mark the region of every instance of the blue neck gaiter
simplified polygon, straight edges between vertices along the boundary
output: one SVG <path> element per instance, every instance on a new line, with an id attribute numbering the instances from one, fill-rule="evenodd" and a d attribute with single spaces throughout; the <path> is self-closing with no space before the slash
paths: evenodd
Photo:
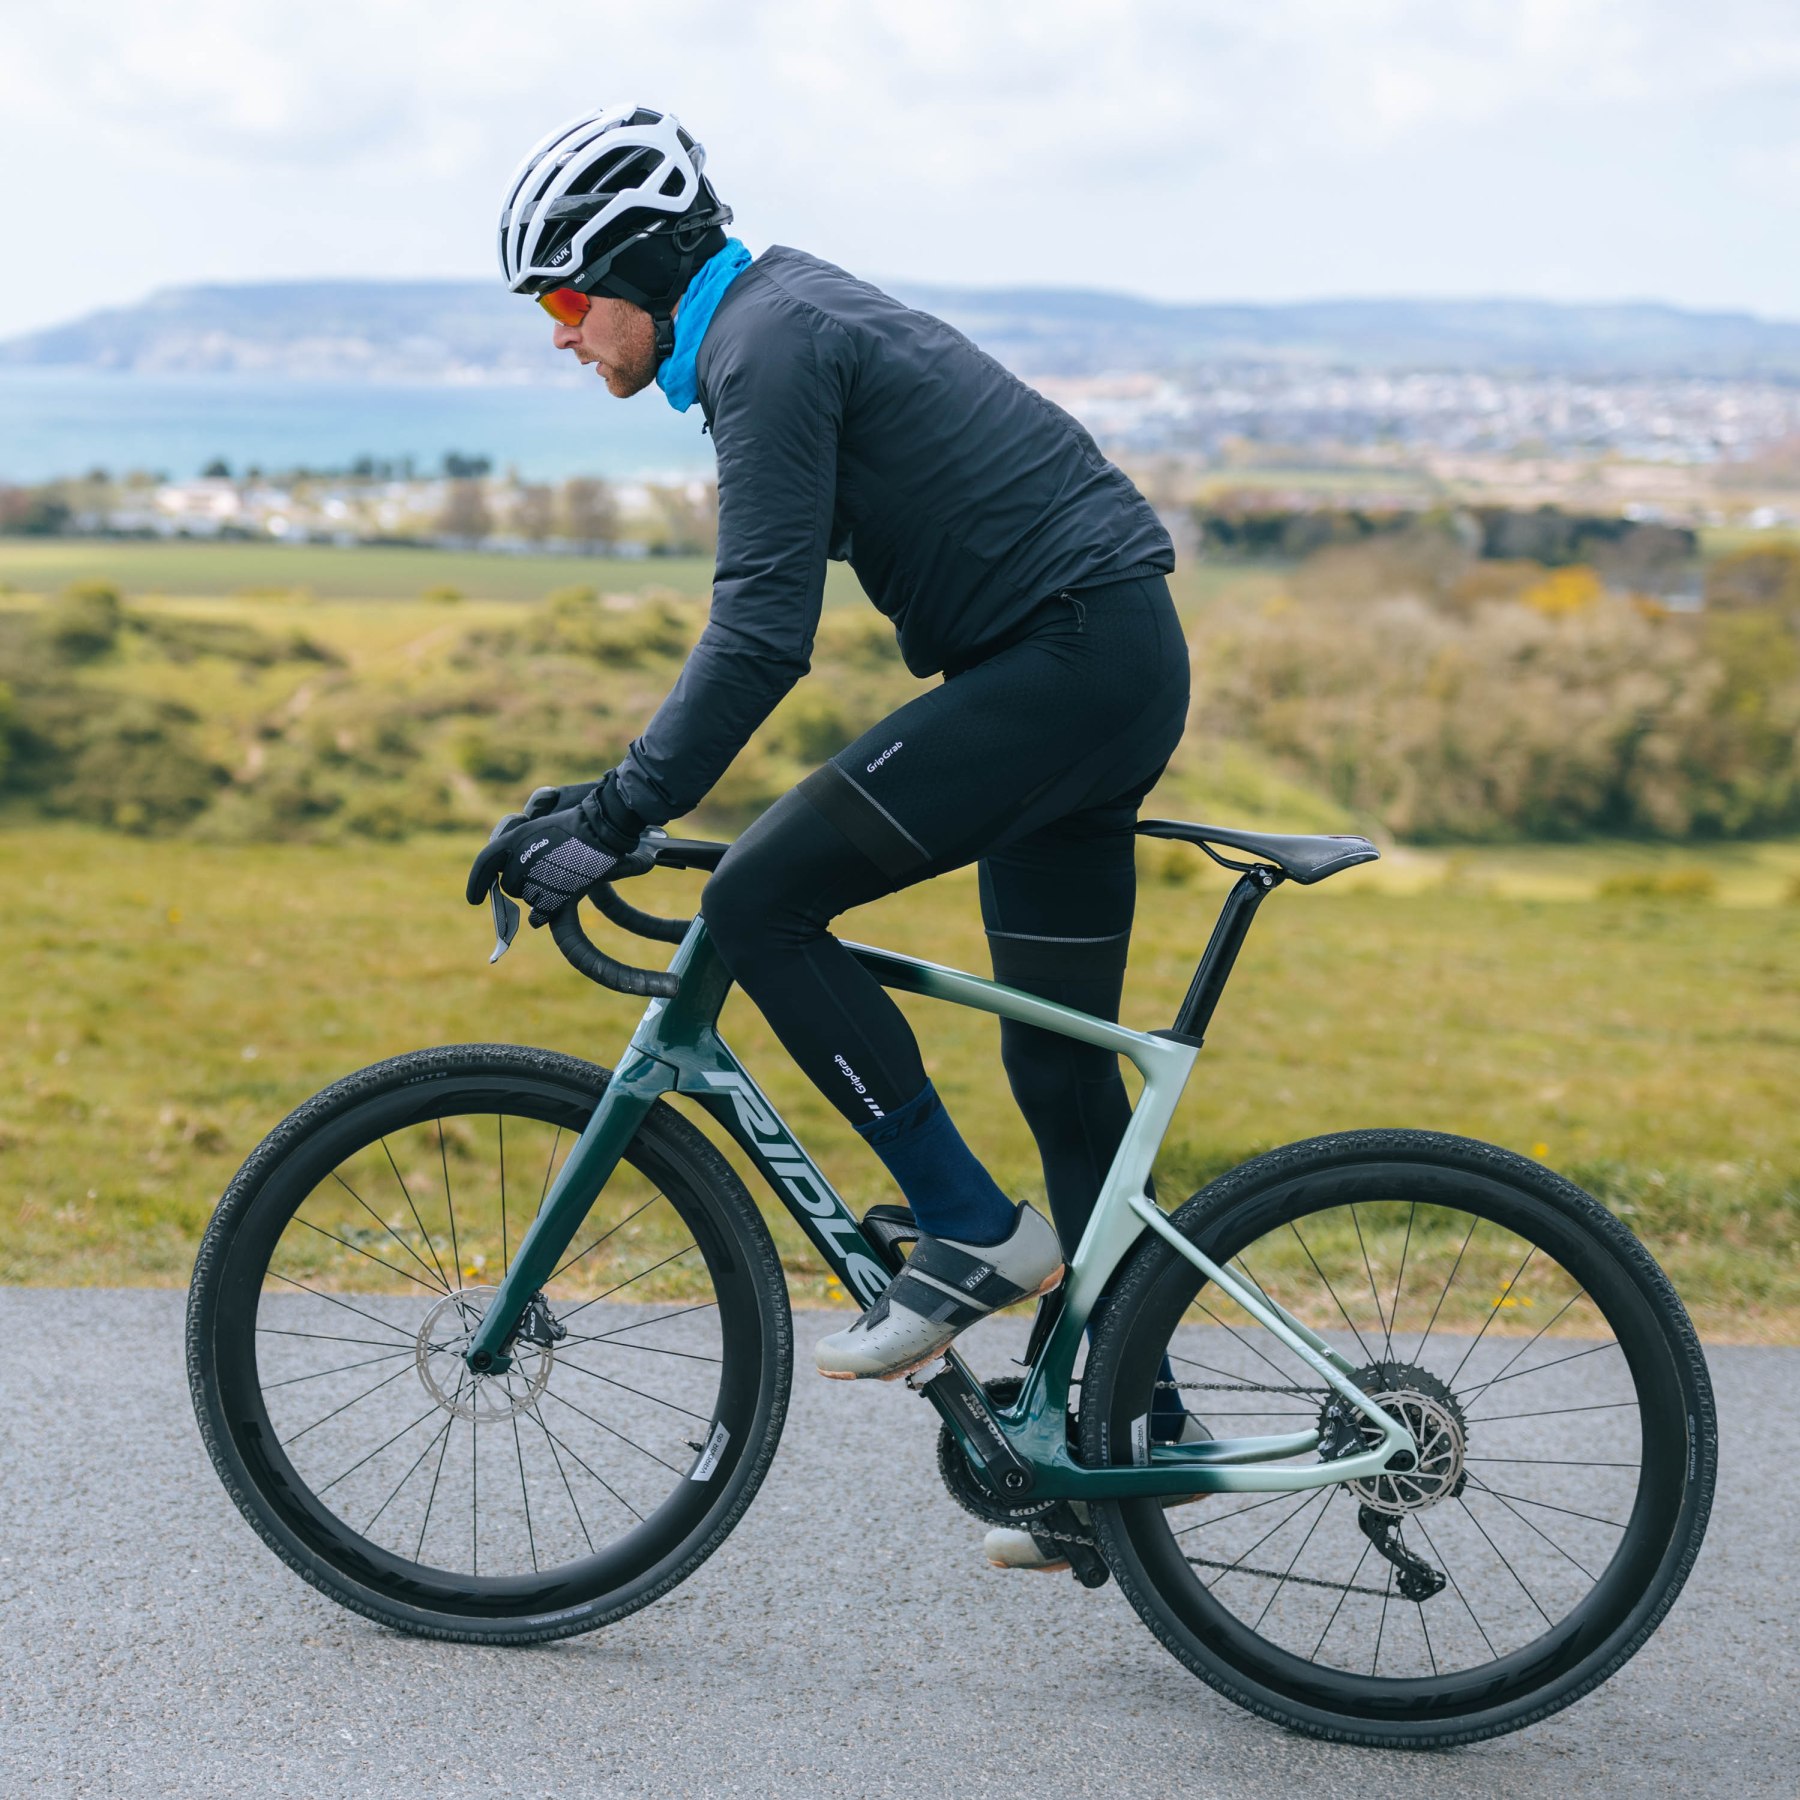
<path id="1" fill-rule="evenodd" d="M 725 246 L 696 271 L 687 288 L 675 316 L 674 349 L 658 370 L 655 379 L 676 411 L 686 412 L 697 398 L 697 355 L 717 304 L 732 281 L 752 262 L 752 255 L 739 239 L 729 238 Z"/>

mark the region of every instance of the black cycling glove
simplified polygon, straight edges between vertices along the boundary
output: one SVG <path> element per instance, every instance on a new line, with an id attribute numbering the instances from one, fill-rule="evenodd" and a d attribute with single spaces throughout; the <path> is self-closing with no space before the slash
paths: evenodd
<path id="1" fill-rule="evenodd" d="M 569 807 L 535 817 L 508 815 L 471 866 L 465 894 L 470 904 L 481 905 L 495 883 L 528 906 L 530 923 L 536 928 L 601 880 L 640 873 L 652 866 L 653 854 L 619 835 L 602 820 L 598 831 L 582 807 Z"/>

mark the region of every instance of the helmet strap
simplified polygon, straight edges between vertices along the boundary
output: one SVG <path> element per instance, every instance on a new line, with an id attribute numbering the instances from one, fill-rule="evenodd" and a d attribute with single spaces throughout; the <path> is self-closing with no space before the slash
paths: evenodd
<path id="1" fill-rule="evenodd" d="M 659 368 L 673 354 L 675 337 L 674 322 L 672 312 L 664 308 L 651 312 L 655 330 L 655 351 L 656 363 Z"/>

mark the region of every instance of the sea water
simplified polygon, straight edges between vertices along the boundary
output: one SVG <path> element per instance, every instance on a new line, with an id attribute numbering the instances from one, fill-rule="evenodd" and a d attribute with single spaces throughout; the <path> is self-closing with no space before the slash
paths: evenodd
<path id="1" fill-rule="evenodd" d="M 301 467 L 342 469 L 364 456 L 393 463 L 410 456 L 420 477 L 438 472 L 446 452 L 489 457 L 497 474 L 514 468 L 524 480 L 556 481 L 578 473 L 618 480 L 711 475 L 715 463 L 699 406 L 677 415 L 655 387 L 623 403 L 605 393 L 596 377 L 565 385 L 418 385 L 306 381 L 230 375 L 163 375 L 34 368 L 0 370 L 0 482 L 31 483 L 103 468 L 116 476 L 136 469 L 185 480 L 220 458 L 237 474 L 254 465 L 270 473 Z"/>

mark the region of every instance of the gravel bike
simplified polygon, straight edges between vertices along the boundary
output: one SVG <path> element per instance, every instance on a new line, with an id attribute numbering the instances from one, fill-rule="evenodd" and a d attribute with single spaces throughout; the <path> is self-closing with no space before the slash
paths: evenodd
<path id="1" fill-rule="evenodd" d="M 1011 1018 L 1118 1052 L 1143 1078 L 1132 1119 L 1063 1284 L 1040 1304 L 1021 1372 L 982 1383 L 957 1351 L 911 1380 L 940 1416 L 939 1464 L 950 1493 L 976 1516 L 1061 1538 L 1079 1582 L 1113 1579 L 1169 1652 L 1233 1702 L 1304 1733 L 1367 1745 L 1446 1746 L 1514 1730 L 1569 1704 L 1615 1672 L 1666 1615 L 1693 1563 L 1707 1522 L 1717 1463 L 1715 1410 L 1699 1341 L 1669 1281 L 1621 1221 L 1560 1175 L 1504 1148 L 1430 1132 L 1371 1128 L 1289 1144 L 1231 1169 L 1171 1212 L 1156 1201 L 1151 1167 L 1257 907 L 1281 884 L 1314 884 L 1378 855 L 1364 838 L 1281 836 L 1152 819 L 1140 832 L 1191 843 L 1237 874 L 1172 1028 L 1138 1032 L 912 956 L 850 946 L 888 987 Z M 730 1162 L 668 1099 L 692 1101 L 731 1137 L 853 1297 L 875 1299 L 916 1235 L 903 1207 L 853 1214 L 717 1032 L 730 981 L 700 919 L 659 919 L 602 884 L 588 897 L 615 926 L 676 947 L 666 971 L 627 967 L 593 945 L 571 905 L 551 925 L 564 958 L 596 984 L 649 1001 L 615 1070 L 536 1048 L 466 1044 L 406 1054 L 343 1078 L 291 1113 L 253 1152 L 220 1201 L 198 1255 L 186 1325 L 191 1388 L 205 1444 L 231 1496 L 276 1555 L 334 1601 L 406 1632 L 470 1642 L 526 1644 L 593 1630 L 648 1604 L 690 1574 L 731 1532 L 770 1467 L 786 1412 L 793 1344 L 784 1276 L 763 1217 Z M 710 871 L 727 846 L 657 836 L 660 866 Z M 517 911 L 496 893 L 497 958 L 516 930 Z"/>

